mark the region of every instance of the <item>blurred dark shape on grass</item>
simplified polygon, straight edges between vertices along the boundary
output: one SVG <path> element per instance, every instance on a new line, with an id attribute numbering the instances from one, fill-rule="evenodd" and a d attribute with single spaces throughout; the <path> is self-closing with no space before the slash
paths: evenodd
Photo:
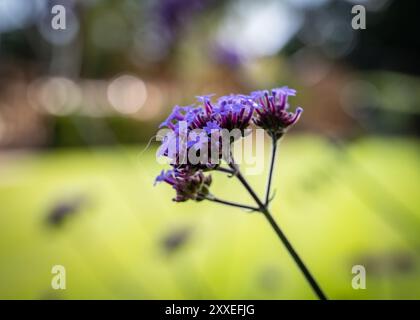
<path id="1" fill-rule="evenodd" d="M 63 198 L 56 201 L 49 210 L 47 216 L 47 221 L 51 226 L 58 227 L 62 226 L 67 220 L 76 215 L 80 212 L 87 203 L 87 197 L 82 195 L 77 195 L 72 197 L 67 196 Z"/>
<path id="2" fill-rule="evenodd" d="M 279 290 L 280 288 L 280 283 L 281 275 L 277 268 L 272 266 L 268 266 L 260 270 L 260 271 L 257 276 L 257 281 L 260 288 L 267 292 L 275 292 Z"/>
<path id="3" fill-rule="evenodd" d="M 66 295 L 62 292 L 57 292 L 57 290 L 51 289 L 50 289 L 44 293 L 41 294 L 39 298 L 39 300 L 66 300 Z"/>
<path id="4" fill-rule="evenodd" d="M 161 240 L 160 244 L 163 251 L 167 254 L 172 254 L 176 252 L 188 243 L 192 235 L 193 229 L 189 226 L 184 226 L 178 227 L 172 229 L 165 234 Z"/>
<path id="5" fill-rule="evenodd" d="M 381 253 L 374 253 L 367 255 L 363 255 L 353 261 L 353 265 L 361 265 L 365 267 L 367 274 L 374 276 L 392 275 L 395 274 L 407 275 L 416 272 L 418 267 L 418 262 L 412 254 L 407 252 L 397 251 Z"/>

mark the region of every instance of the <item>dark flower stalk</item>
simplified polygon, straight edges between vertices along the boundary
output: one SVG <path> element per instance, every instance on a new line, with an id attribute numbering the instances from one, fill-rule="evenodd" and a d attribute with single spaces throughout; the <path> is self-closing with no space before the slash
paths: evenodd
<path id="1" fill-rule="evenodd" d="M 255 91 L 250 96 L 244 95 L 230 95 L 219 98 L 216 103 L 212 103 L 210 95 L 196 97 L 199 103 L 198 107 L 191 106 L 183 107 L 176 106 L 170 115 L 161 125 L 173 131 L 173 135 L 164 140 L 158 155 L 162 155 L 174 160 L 171 164 L 172 170 L 164 171 L 156 178 L 156 182 L 166 182 L 176 190 L 176 197 L 172 200 L 179 202 L 190 200 L 200 201 L 206 200 L 263 214 L 291 256 L 309 284 L 319 299 L 325 300 L 326 296 L 273 217 L 268 208 L 271 194 L 271 190 L 274 168 L 279 140 L 289 128 L 298 121 L 302 112 L 302 108 L 297 108 L 295 113 L 289 111 L 288 97 L 296 95 L 296 91 L 287 87 L 283 87 L 266 91 Z M 258 197 L 241 172 L 238 165 L 233 159 L 231 150 L 227 157 L 221 149 L 222 135 L 223 130 L 231 131 L 238 130 L 243 134 L 252 121 L 259 127 L 264 129 L 271 138 L 272 146 L 272 152 L 264 202 Z M 212 170 L 222 172 L 236 177 L 254 200 L 257 206 L 255 207 L 218 198 L 210 193 L 211 176 L 203 173 Z M 197 164 L 189 159 L 179 158 L 178 151 L 183 150 L 186 155 L 198 149 L 206 154 L 216 150 L 216 161 L 225 160 L 230 168 L 221 167 L 219 162 L 215 163 L 209 160 L 204 163 Z M 202 131 L 191 139 L 189 133 L 198 129 Z M 229 136 L 228 142 L 229 146 L 238 138 Z M 187 129 L 182 134 L 179 129 L 183 126 Z M 210 142 L 215 142 L 215 146 L 207 147 Z M 214 132 L 219 132 L 214 141 L 213 136 Z M 181 159 L 187 161 L 181 163 Z"/>
<path id="2" fill-rule="evenodd" d="M 257 115 L 254 120 L 255 124 L 265 129 L 271 138 L 272 150 L 265 200 L 265 206 L 269 204 L 274 167 L 277 149 L 277 142 L 291 126 L 295 124 L 299 119 L 303 110 L 302 108 L 298 107 L 295 113 L 289 111 L 288 96 L 296 96 L 296 90 L 284 87 L 272 89 L 270 93 L 268 90 L 260 91 L 256 91 L 250 94 L 258 106 L 256 110 Z"/>
<path id="3" fill-rule="evenodd" d="M 277 142 L 275 139 L 271 139 L 272 148 L 270 165 L 268 178 L 267 183 L 265 198 L 265 205 L 268 207 L 270 200 L 271 188 L 275 162 L 277 153 Z"/>
<path id="4" fill-rule="evenodd" d="M 317 296 L 321 300 L 327 300 L 327 298 L 320 287 L 317 282 L 308 269 L 281 229 L 272 216 L 266 205 L 262 203 L 258 196 L 241 173 L 238 167 L 234 163 L 230 164 L 232 170 L 236 171 L 236 176 L 238 179 L 250 194 L 253 199 L 255 200 L 259 207 L 259 211 L 262 212 L 281 241 L 286 248 L 293 259 L 299 268 Z"/>
<path id="5" fill-rule="evenodd" d="M 204 199 L 218 203 L 226 205 L 249 210 L 252 212 L 256 211 L 260 211 L 258 207 L 254 207 L 247 205 L 241 204 L 234 202 L 229 201 L 220 199 L 211 195 L 207 195 L 209 196 L 204 196 Z"/>

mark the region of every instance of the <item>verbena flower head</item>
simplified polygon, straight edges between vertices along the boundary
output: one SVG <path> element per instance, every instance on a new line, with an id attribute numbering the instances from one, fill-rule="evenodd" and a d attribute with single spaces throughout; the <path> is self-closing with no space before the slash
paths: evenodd
<path id="1" fill-rule="evenodd" d="M 221 128 L 229 130 L 238 129 L 242 131 L 248 127 L 252 118 L 254 110 L 257 105 L 250 97 L 243 95 L 235 95 L 231 95 L 223 96 L 218 99 L 217 104 L 213 109 L 213 117 Z"/>
<path id="2" fill-rule="evenodd" d="M 295 112 L 288 111 L 289 107 L 288 100 L 288 96 L 296 96 L 296 90 L 285 87 L 272 89 L 270 93 L 268 90 L 251 92 L 252 99 L 259 105 L 255 110 L 256 114 L 254 118 L 254 123 L 258 126 L 266 130 L 270 136 L 277 140 L 285 133 L 287 129 L 296 123 L 299 119 L 303 110 L 302 108 L 298 107 Z"/>
<path id="3" fill-rule="evenodd" d="M 159 128 L 166 128 L 170 129 L 163 139 L 158 155 L 168 157 L 171 161 L 172 170 L 164 171 L 156 178 L 156 182 L 165 182 L 171 185 L 176 191 L 175 201 L 179 202 L 191 199 L 200 200 L 208 193 L 208 189 L 211 183 L 211 176 L 204 176 L 204 171 L 216 170 L 222 159 L 229 162 L 230 149 L 222 144 L 226 143 L 230 146 L 233 141 L 243 135 L 249 126 L 251 121 L 265 130 L 275 139 L 280 138 L 290 126 L 297 122 L 303 109 L 297 108 L 295 113 L 288 111 L 288 97 L 296 95 L 296 91 L 287 87 L 283 87 L 266 91 L 257 91 L 249 95 L 233 94 L 220 97 L 216 102 L 212 101 L 212 95 L 197 96 L 197 105 L 183 106 L 175 106 L 166 120 L 160 124 Z M 232 134 L 232 130 L 239 130 L 242 135 Z M 226 131 L 229 135 L 229 139 L 225 139 L 224 135 Z"/>
<path id="4" fill-rule="evenodd" d="M 212 180 L 210 175 L 205 176 L 203 172 L 201 171 L 192 172 L 188 170 L 182 169 L 172 169 L 174 170 L 162 171 L 155 181 L 155 184 L 159 182 L 165 182 L 172 186 L 176 191 L 176 195 L 172 200 L 178 202 L 183 202 L 191 199 L 192 200 L 200 201 L 204 199 L 205 196 L 209 194 L 209 188 L 211 184 Z"/>

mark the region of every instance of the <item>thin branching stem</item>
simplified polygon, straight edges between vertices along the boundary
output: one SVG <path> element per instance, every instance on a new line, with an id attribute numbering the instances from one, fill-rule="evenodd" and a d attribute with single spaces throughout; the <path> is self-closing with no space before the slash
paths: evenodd
<path id="1" fill-rule="evenodd" d="M 220 167 L 220 166 L 218 167 L 214 170 L 218 171 L 231 174 L 232 175 L 236 174 L 234 173 L 236 172 L 228 168 Z"/>
<path id="2" fill-rule="evenodd" d="M 217 198 L 218 197 L 210 196 L 205 196 L 204 199 L 214 202 L 222 204 L 239 208 L 244 209 L 250 210 L 254 212 L 256 211 L 260 211 L 258 207 L 254 207 L 247 205 L 234 202 Z"/>
<path id="3" fill-rule="evenodd" d="M 273 173 L 274 171 L 274 167 L 276 158 L 277 148 L 278 144 L 276 139 L 272 137 L 271 139 L 272 145 L 271 158 L 269 172 L 267 183 L 265 198 L 265 205 L 268 209 L 269 206 L 271 190 Z"/>

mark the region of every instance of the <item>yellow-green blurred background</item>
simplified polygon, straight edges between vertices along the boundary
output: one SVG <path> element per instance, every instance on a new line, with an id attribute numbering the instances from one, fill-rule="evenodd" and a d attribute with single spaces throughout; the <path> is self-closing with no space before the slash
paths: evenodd
<path id="1" fill-rule="evenodd" d="M 126 0 L 52 1 L 0 0 L 0 299 L 315 299 L 312 291 L 262 216 L 208 202 L 172 203 L 173 189 L 164 185 L 153 186 L 154 177 L 164 168 L 154 158 L 158 144 L 153 140 L 158 125 L 176 104 L 192 104 L 196 95 L 214 93 L 220 95 L 288 85 L 298 90 L 298 96 L 290 100 L 293 106 L 300 105 L 305 111 L 301 120 L 281 142 L 275 176 L 276 196 L 271 205 L 274 216 L 328 296 L 333 299 L 420 299 L 420 175 L 419 164 L 420 86 L 419 43 L 415 1 L 252 0 Z M 212 192 L 221 198 L 252 204 L 251 200 L 236 181 L 217 172 L 213 174 Z M 360 2 L 367 10 L 367 29 L 353 31 L 351 8 Z M 352 289 L 353 265 L 364 265 L 367 273 L 366 290 Z M 53 265 L 66 267 L 66 290 L 54 290 L 51 286 Z M 66 30 L 53 30 L 51 8 L 61 4 L 66 10 Z M 263 195 L 267 170 L 260 176 L 249 176 L 252 186 Z M 269 143 L 265 153 L 257 156 L 269 161 Z"/>

